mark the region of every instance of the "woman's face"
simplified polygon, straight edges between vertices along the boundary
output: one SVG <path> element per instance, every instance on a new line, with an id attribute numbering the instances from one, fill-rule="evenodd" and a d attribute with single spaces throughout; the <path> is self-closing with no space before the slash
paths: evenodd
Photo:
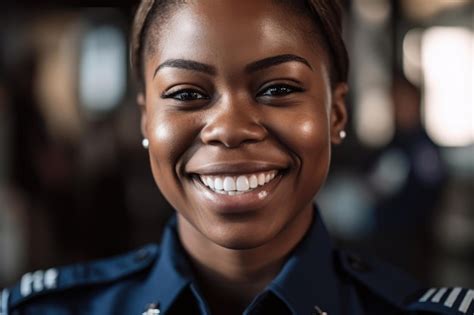
<path id="1" fill-rule="evenodd" d="M 189 226 L 214 243 L 229 248 L 253 248 L 265 244 L 298 222 L 297 217 L 312 211 L 312 200 L 324 182 L 329 166 L 331 141 L 338 142 L 338 132 L 342 129 L 346 119 L 344 104 L 346 86 L 342 84 L 331 89 L 326 55 L 312 33 L 311 22 L 272 0 L 214 1 L 208 0 L 178 5 L 160 26 L 160 34 L 148 34 L 155 46 L 145 59 L 146 102 L 142 107 L 142 127 L 144 135 L 150 141 L 149 152 L 152 171 L 156 182 L 163 194 Z"/>

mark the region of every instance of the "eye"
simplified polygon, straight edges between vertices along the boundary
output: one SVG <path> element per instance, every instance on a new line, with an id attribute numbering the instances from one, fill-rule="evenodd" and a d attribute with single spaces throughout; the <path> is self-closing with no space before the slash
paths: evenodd
<path id="1" fill-rule="evenodd" d="M 301 88 L 286 84 L 275 84 L 277 85 L 272 85 L 261 90 L 257 95 L 259 97 L 281 97 L 297 92 L 301 92 L 304 90 Z"/>
<path id="2" fill-rule="evenodd" d="M 209 97 L 200 91 L 199 91 L 195 89 L 191 89 L 187 88 L 188 89 L 181 89 L 181 90 L 164 93 L 161 98 L 168 99 L 172 99 L 183 102 L 192 101 L 196 100 L 209 99 Z"/>

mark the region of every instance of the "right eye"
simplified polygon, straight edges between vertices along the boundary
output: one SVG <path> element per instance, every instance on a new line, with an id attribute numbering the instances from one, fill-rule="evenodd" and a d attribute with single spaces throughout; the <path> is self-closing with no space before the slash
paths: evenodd
<path id="1" fill-rule="evenodd" d="M 174 91 L 163 94 L 162 98 L 167 99 L 173 99 L 182 102 L 186 102 L 198 100 L 209 99 L 209 96 L 206 95 L 202 92 L 195 89 L 191 89 L 187 88 L 186 89 L 182 89 L 177 91 Z"/>

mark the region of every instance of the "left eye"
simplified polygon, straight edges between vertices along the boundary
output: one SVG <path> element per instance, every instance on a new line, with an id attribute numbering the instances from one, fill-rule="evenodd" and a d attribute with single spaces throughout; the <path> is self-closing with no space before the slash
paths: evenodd
<path id="1" fill-rule="evenodd" d="M 198 91 L 191 89 L 186 89 L 178 91 L 167 94 L 164 95 L 163 98 L 169 98 L 184 102 L 186 101 L 190 101 L 204 99 L 208 99 L 208 97 L 202 93 Z"/>
<path id="2" fill-rule="evenodd" d="M 273 85 L 259 92 L 257 96 L 276 97 L 280 97 L 285 96 L 292 93 L 299 92 L 303 91 L 303 89 L 296 87 L 288 85 Z"/>

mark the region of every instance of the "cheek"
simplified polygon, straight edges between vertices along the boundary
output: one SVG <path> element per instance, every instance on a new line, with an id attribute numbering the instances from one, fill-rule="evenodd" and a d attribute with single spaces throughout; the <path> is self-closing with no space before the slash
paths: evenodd
<path id="1" fill-rule="evenodd" d="M 281 142 L 293 152 L 302 163 L 307 162 L 305 159 L 318 155 L 327 150 L 329 146 L 329 137 L 328 118 L 325 111 L 303 111 L 299 110 L 296 112 L 288 112 L 275 118 L 272 129 L 278 134 Z M 285 117 L 283 123 L 281 117 Z"/>
<path id="2" fill-rule="evenodd" d="M 152 166 L 161 174 L 166 173 L 168 174 L 173 172 L 179 175 L 181 166 L 180 162 L 183 156 L 192 145 L 197 131 L 196 122 L 190 117 L 183 115 L 179 115 L 162 111 L 154 111 L 149 118 L 147 125 L 147 131 L 150 143 L 150 154 Z"/>
<path id="3" fill-rule="evenodd" d="M 150 143 L 149 149 L 150 161 L 150 165 L 155 182 L 163 195 L 171 204 L 176 209 L 184 209 L 188 208 L 187 201 L 183 192 L 184 190 L 183 183 L 185 182 L 184 175 L 184 163 L 185 157 L 191 150 L 196 134 L 196 125 L 190 117 L 164 111 L 157 111 L 148 116 L 147 127 L 147 133 Z"/>
<path id="4" fill-rule="evenodd" d="M 274 132 L 278 134 L 281 142 L 289 151 L 293 156 L 297 173 L 297 179 L 294 185 L 295 194 L 298 194 L 300 200 L 307 200 L 314 197 L 317 193 L 322 185 L 327 175 L 329 169 L 331 149 L 330 148 L 329 123 L 329 119 L 325 110 L 315 111 L 314 109 L 302 110 L 300 108 L 298 112 L 285 114 L 285 124 L 281 123 L 281 115 L 280 118 L 280 123 L 275 122 Z"/>
<path id="5" fill-rule="evenodd" d="M 328 134 L 328 125 L 326 119 L 319 119 L 316 117 L 306 116 L 301 118 L 295 126 L 294 133 L 294 140 L 298 145 L 301 151 L 305 153 L 312 153 L 324 149 L 327 145 L 329 137 Z"/>
<path id="6" fill-rule="evenodd" d="M 156 155 L 159 161 L 165 161 L 169 162 L 173 160 L 179 148 L 174 145 L 179 143 L 179 139 L 183 138 L 179 135 L 184 131 L 177 128 L 173 121 L 165 118 L 161 118 L 157 115 L 152 121 L 149 127 L 149 131 L 150 139 L 152 147 L 152 154 Z"/>

